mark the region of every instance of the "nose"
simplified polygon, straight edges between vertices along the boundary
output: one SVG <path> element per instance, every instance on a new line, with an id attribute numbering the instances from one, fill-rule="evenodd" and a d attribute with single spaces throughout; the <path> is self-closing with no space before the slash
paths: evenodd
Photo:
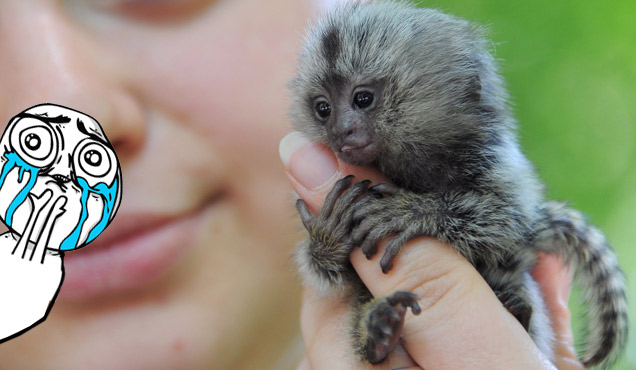
<path id="1" fill-rule="evenodd" d="M 339 146 L 338 150 L 360 148 L 369 144 L 370 138 L 369 132 L 370 128 L 365 121 L 365 117 L 361 117 L 359 114 L 351 113 L 345 113 L 340 116 L 331 128 L 332 134 Z"/>
<path id="2" fill-rule="evenodd" d="M 115 53 L 100 47 L 99 40 L 95 40 L 72 16 L 64 14 L 63 3 L 55 1 L 3 1 L 0 5 L 0 126 L 3 130 L 12 116 L 32 106 L 44 103 L 53 103 L 75 109 L 93 117 L 101 124 L 109 139 L 114 146 L 122 165 L 141 147 L 146 133 L 142 108 L 132 92 L 128 90 L 124 75 L 125 68 L 118 60 Z"/>

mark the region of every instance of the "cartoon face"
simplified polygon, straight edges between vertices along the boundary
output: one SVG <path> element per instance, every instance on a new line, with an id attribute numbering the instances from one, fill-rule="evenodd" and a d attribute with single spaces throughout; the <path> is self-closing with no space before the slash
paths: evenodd
<path id="1" fill-rule="evenodd" d="M 121 198 L 121 171 L 116 154 L 98 122 L 88 115 L 65 107 L 49 104 L 43 104 L 28 109 L 11 119 L 0 141 L 0 218 L 15 233 L 22 235 L 26 231 L 30 242 L 35 242 L 42 237 L 48 238 L 47 248 L 65 251 L 82 247 L 94 240 L 105 228 L 115 215 Z"/>

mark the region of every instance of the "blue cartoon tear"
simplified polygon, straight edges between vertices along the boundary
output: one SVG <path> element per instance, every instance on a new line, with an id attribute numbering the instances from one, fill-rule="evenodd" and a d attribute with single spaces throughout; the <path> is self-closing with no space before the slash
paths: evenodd
<path id="1" fill-rule="evenodd" d="M 114 208 L 118 187 L 117 178 L 110 187 L 103 183 L 99 183 L 94 187 L 90 187 L 85 179 L 78 177 L 77 182 L 81 189 L 81 198 L 80 200 L 82 208 L 80 219 L 73 232 L 66 237 L 60 246 L 60 250 L 69 250 L 76 249 L 84 224 L 88 218 L 87 203 L 90 193 L 98 194 L 102 199 L 104 205 L 101 219 L 91 230 L 85 243 L 87 244 L 96 238 L 106 227 Z M 28 182 L 11 202 L 7 210 L 5 220 L 7 225 L 11 227 L 14 212 L 25 200 L 35 184 L 39 169 L 28 164 L 23 160 L 14 152 L 7 152 L 4 156 L 7 160 L 3 167 L 0 177 L 0 188 L 8 174 L 13 168 L 19 168 L 19 174 L 18 181 L 22 182 L 24 173 L 28 172 L 30 175 Z"/>
<path id="2" fill-rule="evenodd" d="M 2 173 L 0 176 L 0 188 L 3 184 L 8 173 L 15 167 L 19 167 L 19 176 L 18 181 L 22 182 L 23 175 L 25 171 L 30 173 L 29 181 L 25 186 L 12 201 L 7 210 L 5 219 L 7 226 L 11 226 L 14 212 L 26 199 L 27 196 L 35 184 L 39 169 L 28 164 L 23 160 L 14 152 L 8 152 L 3 155 L 7 160 L 3 167 Z"/>
<path id="3" fill-rule="evenodd" d="M 88 215 L 87 208 L 87 202 L 89 193 L 94 193 L 99 195 L 102 199 L 104 204 L 102 217 L 99 223 L 93 227 L 88 236 L 86 244 L 95 239 L 106 227 L 114 206 L 117 192 L 117 178 L 110 187 L 103 183 L 97 184 L 94 188 L 90 187 L 85 179 L 78 177 L 77 181 L 82 191 L 80 202 L 82 206 L 82 211 L 80 219 L 75 229 L 62 243 L 59 250 L 71 250 L 77 248 L 78 241 L 80 237 L 83 227 Z"/>

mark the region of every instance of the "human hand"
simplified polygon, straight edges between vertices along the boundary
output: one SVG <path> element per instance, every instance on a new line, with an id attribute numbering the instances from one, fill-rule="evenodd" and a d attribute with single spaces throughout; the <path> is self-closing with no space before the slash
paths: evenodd
<path id="1" fill-rule="evenodd" d="M 33 211 L 28 223 L 22 235 L 18 239 L 11 231 L 0 235 L 0 283 L 0 294 L 2 305 L 0 305 L 0 342 L 7 340 L 27 330 L 45 319 L 60 287 L 63 277 L 63 258 L 61 253 L 47 254 L 46 245 L 55 219 L 63 212 L 62 208 L 66 202 L 66 197 L 58 197 L 50 207 L 52 193 L 49 189 L 39 197 L 29 194 L 28 198 L 31 203 Z M 41 225 L 41 233 L 36 243 L 29 241 L 31 235 L 36 225 Z M 48 215 L 43 224 L 37 222 Z"/>
<path id="2" fill-rule="evenodd" d="M 474 267 L 447 245 L 431 238 L 419 238 L 409 242 L 395 260 L 393 269 L 386 275 L 381 272 L 378 256 L 382 256 L 384 244 L 380 244 L 380 251 L 369 261 L 357 247 L 351 254 L 351 262 L 364 283 L 375 296 L 383 296 L 397 290 L 413 291 L 423 298 L 419 302 L 422 312 L 418 317 L 408 313 L 403 332 L 404 348 L 397 348 L 384 363 L 374 366 L 360 362 L 353 354 L 347 329 L 349 325 L 349 308 L 347 303 L 334 297 L 320 297 L 310 289 L 306 289 L 301 316 L 301 324 L 306 351 L 300 369 L 409 368 L 528 368 L 539 369 L 554 368 L 533 343 L 531 338 L 513 316 L 506 310 Z M 328 149 L 309 143 L 295 132 L 281 143 L 281 155 L 294 189 L 314 213 L 320 209 L 324 197 L 338 179 L 352 173 L 358 179 L 370 179 L 374 182 L 385 181 L 378 173 L 370 169 L 357 168 L 338 161 Z M 571 276 L 554 257 L 544 256 L 534 274 L 544 291 L 557 336 L 556 363 L 559 369 L 582 369 L 573 350 L 568 310 L 566 304 Z"/>

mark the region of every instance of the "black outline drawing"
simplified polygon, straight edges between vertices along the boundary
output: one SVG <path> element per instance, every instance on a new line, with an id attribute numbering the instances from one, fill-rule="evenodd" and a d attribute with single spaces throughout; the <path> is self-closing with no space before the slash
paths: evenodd
<path id="1" fill-rule="evenodd" d="M 46 320 L 56 300 L 65 276 L 64 261 L 65 252 L 84 247 L 97 237 L 113 220 L 120 205 L 122 193 L 122 179 L 120 163 L 116 153 L 98 121 L 85 113 L 61 105 L 46 103 L 33 106 L 11 118 L 0 139 L 0 219 L 10 230 L 0 236 L 16 242 L 10 256 L 32 263 L 44 263 L 45 258 L 59 258 L 61 267 L 60 282 L 47 307 L 43 316 L 28 327 L 0 339 L 0 343 L 13 339 Z M 88 212 L 88 198 L 102 200 L 101 215 L 94 211 Z M 17 182 L 8 181 L 10 173 L 19 178 Z M 15 284 L 17 281 L 1 281 L 0 284 Z M 2 304 L 12 304 L 5 299 Z M 90 145 L 95 149 L 85 150 Z"/>

